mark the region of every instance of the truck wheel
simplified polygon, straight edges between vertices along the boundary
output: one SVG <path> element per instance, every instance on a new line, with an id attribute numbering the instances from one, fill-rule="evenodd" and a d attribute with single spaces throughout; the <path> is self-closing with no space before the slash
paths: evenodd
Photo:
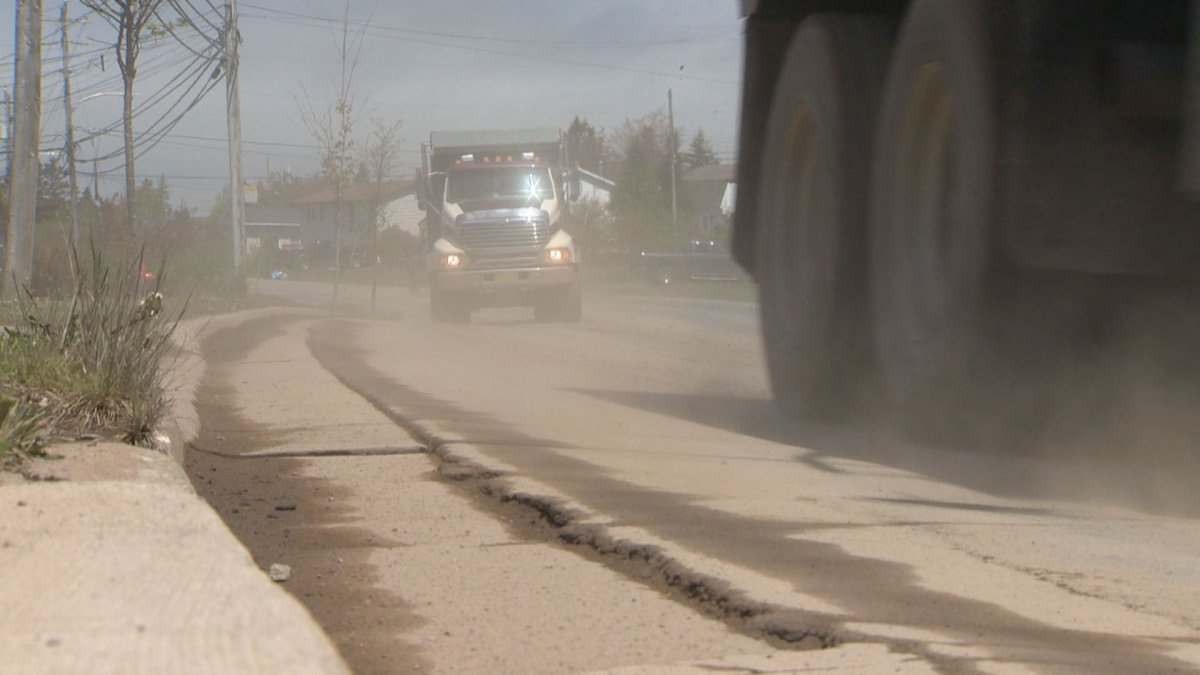
<path id="1" fill-rule="evenodd" d="M 969 395 L 970 363 L 984 342 L 979 339 L 992 263 L 996 161 L 996 121 L 984 2 L 980 0 L 914 0 L 903 23 L 884 91 L 875 143 L 870 201 L 870 262 L 873 326 L 881 380 L 887 395 L 911 421 L 952 418 L 946 414 Z"/>
<path id="2" fill-rule="evenodd" d="M 430 292 L 431 316 L 433 323 L 468 323 L 470 319 L 470 310 L 463 298 L 451 293 L 439 291 L 431 287 Z"/>
<path id="3" fill-rule="evenodd" d="M 869 342 L 865 321 L 867 198 L 866 181 L 878 99 L 886 69 L 892 34 L 886 22 L 874 18 L 835 14 L 815 14 L 804 21 L 789 45 L 767 122 L 758 201 L 758 274 L 761 323 L 771 382 L 777 402 L 787 412 L 830 412 L 844 403 L 863 373 Z"/>
<path id="4" fill-rule="evenodd" d="M 548 289 L 537 301 L 534 306 L 535 317 L 538 321 L 549 322 L 579 322 L 582 318 L 582 300 L 579 280 L 575 281 L 563 288 Z"/>

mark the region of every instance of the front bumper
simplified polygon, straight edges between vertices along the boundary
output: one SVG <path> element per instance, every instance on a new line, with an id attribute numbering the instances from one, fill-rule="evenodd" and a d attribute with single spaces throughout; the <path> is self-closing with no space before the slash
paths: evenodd
<path id="1" fill-rule="evenodd" d="M 550 266 L 521 269 L 486 270 L 445 270 L 434 272 L 430 281 L 436 289 L 447 293 L 482 295 L 518 295 L 524 292 L 530 292 L 549 287 L 568 285 L 576 281 L 579 273 L 575 265 Z"/>

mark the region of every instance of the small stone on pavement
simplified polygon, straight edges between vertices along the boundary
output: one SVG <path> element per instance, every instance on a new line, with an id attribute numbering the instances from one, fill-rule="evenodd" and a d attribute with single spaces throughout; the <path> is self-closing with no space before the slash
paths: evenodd
<path id="1" fill-rule="evenodd" d="M 291 572 L 290 566 L 282 564 L 276 563 L 270 566 L 268 573 L 269 578 L 276 582 L 285 582 L 290 578 Z"/>

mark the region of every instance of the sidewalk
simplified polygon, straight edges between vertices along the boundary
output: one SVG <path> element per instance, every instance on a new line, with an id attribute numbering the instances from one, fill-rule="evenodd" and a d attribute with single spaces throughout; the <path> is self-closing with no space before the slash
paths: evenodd
<path id="1" fill-rule="evenodd" d="M 0 615 L 0 671 L 30 673 L 88 672 L 93 673 L 348 673 L 339 654 L 302 605 L 268 579 L 213 510 L 196 495 L 177 461 L 181 447 L 198 429 L 190 398 L 203 373 L 203 363 L 190 347 L 209 322 L 204 320 L 180 327 L 186 354 L 173 370 L 178 375 L 170 454 L 113 443 L 82 443 L 48 448 L 62 459 L 32 461 L 25 472 L 39 481 L 0 473 Z M 213 326 L 245 319 L 244 315 L 214 318 Z"/>

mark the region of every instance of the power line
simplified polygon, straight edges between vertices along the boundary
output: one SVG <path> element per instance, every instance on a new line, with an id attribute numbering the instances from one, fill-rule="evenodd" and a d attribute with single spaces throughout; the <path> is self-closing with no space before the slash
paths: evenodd
<path id="1" fill-rule="evenodd" d="M 402 34 L 505 43 L 564 46 L 583 46 L 587 45 L 604 46 L 657 46 L 673 44 L 704 44 L 721 41 L 727 41 L 731 36 L 727 34 L 692 38 L 665 40 L 661 39 L 632 41 L 624 40 L 556 40 L 543 38 L 501 37 L 490 35 L 458 33 L 408 28 L 371 22 L 347 21 L 347 25 L 365 29 L 394 32 Z M 312 15 L 243 3 L 243 7 L 303 20 L 342 25 L 342 19 Z M 261 19 L 272 20 L 268 17 L 254 16 Z"/>
<path id="2" fill-rule="evenodd" d="M 372 35 L 389 39 L 402 39 L 406 42 L 487 54 L 532 60 L 544 63 L 556 63 L 607 70 L 629 72 L 678 79 L 730 85 L 737 85 L 738 81 L 682 74 L 678 72 L 669 72 L 626 66 L 590 62 L 543 55 L 534 55 L 475 46 L 454 44 L 412 37 L 402 37 L 391 34 L 382 34 L 369 24 L 358 24 L 362 26 L 357 32 L 364 35 Z M 303 20 L 316 21 L 328 24 L 340 24 L 341 20 L 264 8 L 252 5 L 245 5 L 255 9 L 281 14 L 285 17 L 299 17 L 301 22 L 294 19 L 242 14 L 246 18 L 253 18 L 295 25 L 304 25 Z M 405 35 L 424 32 L 404 29 L 393 29 L 397 32 L 403 31 Z M 457 39 L 471 39 L 464 35 Z"/>

